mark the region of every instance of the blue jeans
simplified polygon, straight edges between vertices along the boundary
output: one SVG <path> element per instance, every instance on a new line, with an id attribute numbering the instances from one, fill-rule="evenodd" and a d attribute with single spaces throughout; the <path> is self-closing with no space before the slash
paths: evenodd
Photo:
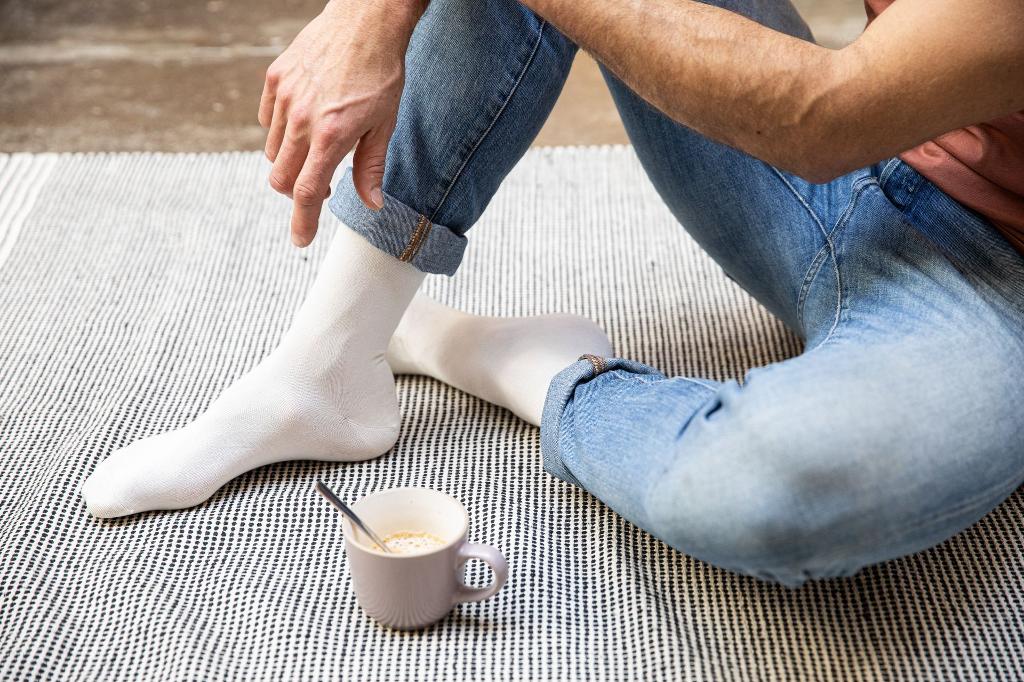
<path id="1" fill-rule="evenodd" d="M 625 517 L 687 554 L 729 569 L 794 586 L 810 578 L 849 575 L 864 566 L 933 546 L 977 521 L 1024 481 L 1024 260 L 991 226 L 895 158 L 817 186 L 701 136 L 665 117 L 606 71 L 605 76 L 638 156 L 664 201 L 688 230 L 732 278 L 806 340 L 806 351 L 798 357 L 750 371 L 742 383 L 668 376 L 625 359 L 584 358 L 562 371 L 551 383 L 541 429 L 546 470 L 591 492 Z M 460 262 L 467 232 L 540 128 L 560 92 L 577 48 L 555 29 L 513 0 L 433 0 L 410 45 L 406 88 L 383 182 L 387 206 L 377 214 L 361 205 L 346 175 L 330 203 L 337 216 L 377 246 L 429 273 L 453 273 Z M 805 24 L 788 2 L 737 0 L 720 4 L 779 30 L 810 40 Z"/>

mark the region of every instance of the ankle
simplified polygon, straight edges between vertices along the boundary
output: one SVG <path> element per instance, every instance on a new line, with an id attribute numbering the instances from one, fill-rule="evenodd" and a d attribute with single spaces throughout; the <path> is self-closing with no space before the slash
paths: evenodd
<path id="1" fill-rule="evenodd" d="M 423 294 L 417 294 L 402 318 L 390 342 L 388 350 L 388 359 L 396 373 L 415 373 L 436 376 L 438 371 L 443 369 L 443 353 L 449 348 L 467 319 L 471 316 L 438 303 Z"/>

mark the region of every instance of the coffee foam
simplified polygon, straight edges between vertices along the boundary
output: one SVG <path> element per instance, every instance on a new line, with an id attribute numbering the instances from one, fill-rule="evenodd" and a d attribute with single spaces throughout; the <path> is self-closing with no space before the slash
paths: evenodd
<path id="1" fill-rule="evenodd" d="M 425 552 L 442 547 L 445 543 L 439 538 L 431 534 L 422 532 L 400 531 L 384 536 L 383 541 L 392 552 L 398 554 L 408 554 Z M 381 549 L 375 545 L 374 549 Z"/>

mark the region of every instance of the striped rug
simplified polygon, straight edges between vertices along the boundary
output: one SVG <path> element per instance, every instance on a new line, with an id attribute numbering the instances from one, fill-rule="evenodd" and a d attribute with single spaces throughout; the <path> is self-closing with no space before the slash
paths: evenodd
<path id="1" fill-rule="evenodd" d="M 542 473 L 538 431 L 504 411 L 424 377 L 398 381 L 404 430 L 392 453 L 360 465 L 289 461 L 241 475 L 199 508 L 100 522 L 87 515 L 76 487 L 111 450 L 144 436 L 183 425 L 274 347 L 310 284 L 336 222 L 325 215 L 320 239 L 306 252 L 289 247 L 286 232 L 289 204 L 266 187 L 267 164 L 258 153 L 210 155 L 111 154 L 0 156 L 0 678 L 111 680 L 869 680 L 1024 679 L 1024 499 L 1019 492 L 980 523 L 934 550 L 866 570 L 852 579 L 818 582 L 794 591 L 724 572 L 683 556 L 619 518 L 595 499 Z M 799 341 L 721 274 L 662 206 L 629 147 L 536 149 L 516 168 L 473 233 L 464 267 L 456 277 L 429 279 L 428 294 L 470 312 L 506 315 L 571 312 L 592 317 L 611 334 L 617 353 L 674 373 L 724 379 L 799 352 Z M 510 582 L 493 600 L 459 607 L 441 624 L 416 634 L 387 631 L 367 620 L 356 605 L 341 547 L 339 518 L 310 488 L 322 478 L 347 500 L 396 484 L 428 486 L 456 495 L 471 511 L 471 539 L 498 545 L 510 559 Z M 472 565 L 470 579 L 486 581 L 484 568 Z"/>

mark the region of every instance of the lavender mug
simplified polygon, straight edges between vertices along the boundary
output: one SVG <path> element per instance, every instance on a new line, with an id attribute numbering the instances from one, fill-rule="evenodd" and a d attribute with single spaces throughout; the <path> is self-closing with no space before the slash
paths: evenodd
<path id="1" fill-rule="evenodd" d="M 495 594 L 506 582 L 508 569 L 505 557 L 494 547 L 468 542 L 468 515 L 460 502 L 446 494 L 431 489 L 410 487 L 388 489 L 373 493 L 352 504 L 353 510 L 373 532 L 385 539 L 397 533 L 427 534 L 439 541 L 435 546 L 409 553 L 385 553 L 346 518 L 342 522 L 346 553 L 358 602 L 366 614 L 383 625 L 398 629 L 415 629 L 427 626 L 443 618 L 456 604 L 484 600 Z M 464 565 L 473 558 L 486 562 L 495 575 L 493 581 L 485 587 L 471 587 L 463 582 Z"/>

